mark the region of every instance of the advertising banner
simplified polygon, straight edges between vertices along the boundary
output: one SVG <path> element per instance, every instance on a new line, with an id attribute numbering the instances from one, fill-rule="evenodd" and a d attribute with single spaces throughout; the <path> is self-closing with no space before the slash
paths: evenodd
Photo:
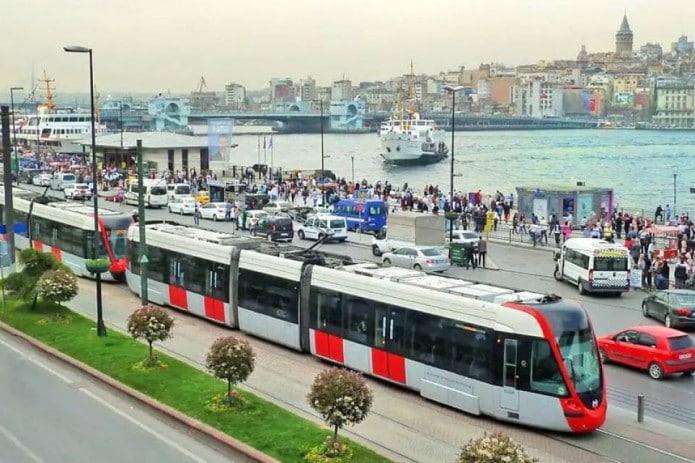
<path id="1" fill-rule="evenodd" d="M 230 159 L 230 152 L 232 141 L 233 119 L 208 119 L 208 145 L 209 159 L 212 161 L 223 161 L 228 162 Z"/>

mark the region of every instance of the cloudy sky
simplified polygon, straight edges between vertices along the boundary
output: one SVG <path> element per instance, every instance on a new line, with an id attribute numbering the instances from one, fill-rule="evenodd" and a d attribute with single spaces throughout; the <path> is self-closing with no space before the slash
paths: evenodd
<path id="1" fill-rule="evenodd" d="M 5 30 L 0 45 L 0 93 L 12 85 L 29 85 L 33 65 L 37 75 L 45 68 L 60 92 L 82 91 L 86 83 L 87 57 L 64 54 L 62 46 L 69 43 L 93 47 L 95 55 L 95 80 L 100 91 L 191 91 L 204 74 L 210 88 L 220 91 L 226 82 L 238 82 L 252 89 L 264 88 L 271 77 L 299 78 L 310 74 L 322 85 L 345 76 L 355 81 L 383 79 L 406 72 L 410 59 L 414 60 L 417 72 L 435 73 L 463 65 L 469 67 L 492 61 L 514 64 L 531 63 L 543 59 L 574 58 L 583 42 L 590 52 L 610 50 L 623 14 L 627 10 L 636 45 L 656 41 L 666 48 L 682 33 L 695 37 L 695 0 L 282 0 L 0 0 L 0 25 Z"/>

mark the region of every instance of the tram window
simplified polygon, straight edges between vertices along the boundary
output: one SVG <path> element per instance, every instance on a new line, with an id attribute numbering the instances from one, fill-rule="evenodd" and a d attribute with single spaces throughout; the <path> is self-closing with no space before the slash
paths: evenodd
<path id="1" fill-rule="evenodd" d="M 414 360 L 419 361 L 442 368 L 448 368 L 448 362 L 446 331 L 445 327 L 447 322 L 444 318 L 434 316 L 414 311 L 409 311 L 407 318 L 407 332 L 406 349 L 410 347 L 410 357 Z"/>
<path id="2" fill-rule="evenodd" d="M 346 295 L 344 297 L 347 320 L 345 337 L 352 341 L 371 346 L 373 343 L 372 334 L 374 331 L 374 324 L 373 311 L 371 305 L 367 300 L 360 298 Z"/>
<path id="3" fill-rule="evenodd" d="M 298 308 L 299 286 L 298 282 L 244 269 L 240 269 L 238 282 L 239 300 L 239 307 L 297 324 L 298 320 Z"/>
<path id="4" fill-rule="evenodd" d="M 180 257 L 178 255 L 174 256 L 170 255 L 169 264 L 169 284 L 181 287 L 184 287 L 186 279 L 186 276 L 182 268 L 181 261 Z"/>
<path id="5" fill-rule="evenodd" d="M 210 264 L 207 272 L 206 289 L 206 294 L 216 299 L 229 302 L 228 283 L 229 279 L 228 274 L 228 267 L 220 264 Z"/>
<path id="6" fill-rule="evenodd" d="M 182 280 L 181 285 L 189 291 L 199 294 L 204 294 L 206 286 L 206 274 L 205 270 L 207 267 L 206 262 L 202 259 L 190 256 L 180 256 L 179 260 L 181 264 L 179 270 Z"/>
<path id="7" fill-rule="evenodd" d="M 474 325 L 469 325 L 459 322 L 453 322 L 449 332 L 452 366 L 453 371 L 462 375 L 490 383 L 492 379 L 492 374 L 491 359 L 493 351 L 493 335 L 485 329 Z"/>
<path id="8" fill-rule="evenodd" d="M 69 253 L 81 257 L 85 257 L 85 234 L 82 230 L 69 225 L 56 223 L 54 228 L 58 231 L 56 235 L 57 239 L 56 246 Z"/>
<path id="9" fill-rule="evenodd" d="M 147 278 L 164 283 L 167 282 L 166 274 L 167 268 L 167 257 L 165 253 L 162 249 L 147 245 L 147 252 L 148 261 L 147 268 Z M 139 274 L 139 267 L 138 272 Z"/>
<path id="10" fill-rule="evenodd" d="M 531 391 L 558 396 L 567 396 L 567 389 L 558 366 L 549 344 L 546 340 L 534 340 L 532 345 L 531 364 L 530 387 Z"/>
<path id="11" fill-rule="evenodd" d="M 316 323 L 315 328 L 337 335 L 342 337 L 342 309 L 341 304 L 343 296 L 341 293 L 322 289 L 316 290 Z"/>

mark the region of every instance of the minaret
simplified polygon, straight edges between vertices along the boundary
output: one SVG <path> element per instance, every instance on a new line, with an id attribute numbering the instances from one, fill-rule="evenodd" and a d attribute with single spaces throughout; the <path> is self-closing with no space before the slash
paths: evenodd
<path id="1" fill-rule="evenodd" d="M 630 28 L 626 14 L 625 13 L 620 27 L 616 34 L 616 53 L 619 54 L 627 53 L 631 53 L 633 48 L 633 33 Z"/>

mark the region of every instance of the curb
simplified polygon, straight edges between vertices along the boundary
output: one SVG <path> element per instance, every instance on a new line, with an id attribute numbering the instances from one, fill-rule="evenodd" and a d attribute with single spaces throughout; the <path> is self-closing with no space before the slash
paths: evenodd
<path id="1" fill-rule="evenodd" d="M 522 243 L 511 243 L 507 240 L 502 239 L 498 238 L 490 238 L 489 240 L 494 243 L 516 248 L 534 250 L 541 251 L 552 252 L 559 248 L 551 246 L 538 246 L 534 247 L 532 244 Z"/>
<path id="2" fill-rule="evenodd" d="M 78 369 L 105 384 L 135 399 L 156 411 L 196 431 L 201 433 L 247 458 L 251 461 L 261 463 L 279 463 L 275 459 L 220 431 L 200 421 L 190 417 L 122 383 L 99 371 L 67 355 L 0 321 L 0 330 L 19 338 L 30 344 L 34 347 Z"/>

